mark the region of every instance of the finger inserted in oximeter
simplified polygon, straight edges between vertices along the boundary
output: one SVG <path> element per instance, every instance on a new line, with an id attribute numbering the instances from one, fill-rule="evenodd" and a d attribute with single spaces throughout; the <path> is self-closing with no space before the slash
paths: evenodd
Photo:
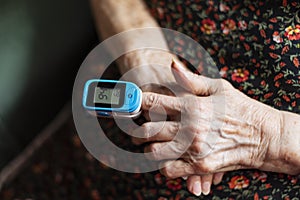
<path id="1" fill-rule="evenodd" d="M 99 117 L 127 117 L 134 118 L 139 116 L 141 107 L 142 99 L 142 92 L 138 86 L 133 83 L 124 81 L 109 80 L 99 79 L 93 79 L 88 81 L 87 81 L 84 87 L 83 98 L 83 107 L 91 113 L 95 114 Z"/>

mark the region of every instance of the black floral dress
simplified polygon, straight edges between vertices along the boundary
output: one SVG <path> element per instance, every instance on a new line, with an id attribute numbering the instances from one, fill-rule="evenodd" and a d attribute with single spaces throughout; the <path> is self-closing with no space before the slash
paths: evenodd
<path id="1" fill-rule="evenodd" d="M 295 0 L 291 1 L 285 0 L 274 1 L 252 0 L 224 0 L 220 1 L 214 0 L 147 0 L 146 2 L 152 15 L 162 27 L 173 29 L 188 35 L 198 42 L 207 50 L 218 66 L 221 76 L 229 81 L 238 89 L 250 97 L 278 109 L 300 114 L 300 2 Z M 168 180 L 158 172 L 142 174 L 129 174 L 118 172 L 113 172 L 109 176 L 114 183 L 113 190 L 106 194 L 106 198 L 127 199 L 216 199 L 300 199 L 300 182 L 299 177 L 282 174 L 250 170 L 241 170 L 226 173 L 221 184 L 213 187 L 209 195 L 197 197 L 188 192 L 185 181 L 180 178 L 173 180 Z M 118 138 L 124 146 L 126 145 L 122 139 Z M 179 42 L 177 45 L 186 45 Z"/>

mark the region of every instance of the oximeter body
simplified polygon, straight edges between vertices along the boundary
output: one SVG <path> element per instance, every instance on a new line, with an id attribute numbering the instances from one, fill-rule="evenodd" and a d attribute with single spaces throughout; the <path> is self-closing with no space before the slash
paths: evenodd
<path id="1" fill-rule="evenodd" d="M 138 86 L 133 83 L 125 81 L 121 81 L 100 79 L 93 79 L 89 80 L 85 83 L 83 95 L 83 107 L 90 113 L 95 115 L 99 117 L 127 117 L 134 118 L 138 116 L 141 112 L 142 92 Z"/>

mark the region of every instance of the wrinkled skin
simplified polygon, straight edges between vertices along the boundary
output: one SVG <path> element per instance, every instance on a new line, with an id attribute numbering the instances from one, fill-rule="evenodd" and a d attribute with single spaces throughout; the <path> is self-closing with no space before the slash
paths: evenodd
<path id="1" fill-rule="evenodd" d="M 280 159 L 280 145 L 282 121 L 280 111 L 272 108 L 250 98 L 233 88 L 231 84 L 225 80 L 221 79 L 212 79 L 197 75 L 187 71 L 177 62 L 173 62 L 172 66 L 174 75 L 178 83 L 193 94 L 180 97 L 175 97 L 151 93 L 144 93 L 142 106 L 144 110 L 149 110 L 155 107 L 159 107 L 161 109 L 152 109 L 156 112 L 162 112 L 162 110 L 171 116 L 181 116 L 180 120 L 176 120 L 164 122 L 149 122 L 144 124 L 140 131 L 146 138 L 135 140 L 135 143 L 153 142 L 145 148 L 145 152 L 151 152 L 149 159 L 164 161 L 162 172 L 166 177 L 173 178 L 194 175 L 198 174 L 202 175 L 229 171 L 238 169 L 253 168 L 271 171 L 280 171 L 287 166 L 278 166 L 277 159 Z"/>
<path id="2" fill-rule="evenodd" d="M 175 79 L 172 73 L 170 66 L 175 55 L 166 52 L 156 51 L 149 51 L 145 50 L 141 51 L 132 52 L 120 58 L 119 63 L 123 64 L 122 70 L 125 70 L 121 73 L 124 74 L 122 78 L 125 80 L 134 82 L 140 86 L 144 92 L 153 92 L 170 96 L 174 95 L 166 88 L 175 84 Z M 187 184 L 188 190 L 198 196 L 202 193 L 207 195 L 210 191 L 211 183 L 218 184 L 222 181 L 223 173 L 217 173 L 215 174 L 195 175 L 187 176 L 183 176 L 184 179 L 187 179 Z M 138 145 L 144 142 L 137 140 L 133 137 L 133 142 Z M 186 91 L 180 93 L 181 97 L 190 94 Z M 134 69 L 126 72 L 126 70 L 130 70 L 130 66 L 135 66 L 138 67 Z M 146 112 L 146 118 L 150 121 L 147 110 Z M 143 85 L 146 82 L 151 82 L 152 84 Z"/>

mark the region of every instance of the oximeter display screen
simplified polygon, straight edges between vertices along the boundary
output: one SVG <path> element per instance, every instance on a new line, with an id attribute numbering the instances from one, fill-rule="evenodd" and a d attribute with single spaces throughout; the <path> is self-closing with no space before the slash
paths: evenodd
<path id="1" fill-rule="evenodd" d="M 115 108 L 119 108 L 123 106 L 124 104 L 125 96 L 126 84 L 122 83 L 118 83 L 118 84 L 114 83 L 104 82 L 93 82 L 89 85 L 88 90 L 88 92 L 86 102 L 86 106 L 93 107 Z"/>
<path id="2" fill-rule="evenodd" d="M 118 105 L 120 100 L 120 94 L 121 90 L 120 88 L 116 88 L 110 89 L 112 88 L 99 87 L 95 87 L 94 98 L 94 103 L 109 104 Z"/>

